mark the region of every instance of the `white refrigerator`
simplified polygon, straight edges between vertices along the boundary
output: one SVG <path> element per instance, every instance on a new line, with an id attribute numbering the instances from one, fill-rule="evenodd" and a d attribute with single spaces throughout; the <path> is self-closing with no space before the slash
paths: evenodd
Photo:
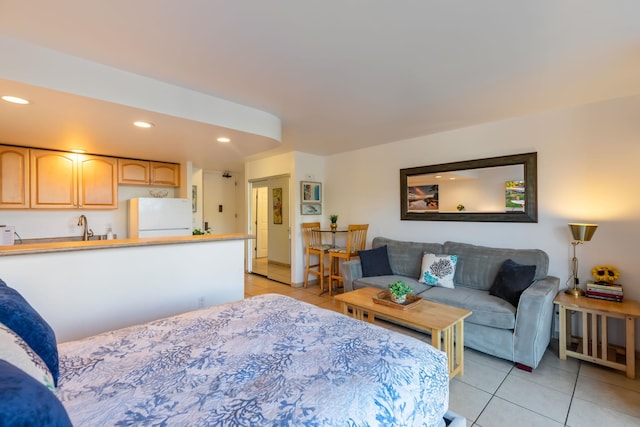
<path id="1" fill-rule="evenodd" d="M 191 235 L 192 211 L 191 203 L 189 199 L 176 198 L 133 198 L 128 201 L 129 221 L 128 219 L 129 237 L 133 238 L 162 237 L 173 236 L 182 236 Z"/>

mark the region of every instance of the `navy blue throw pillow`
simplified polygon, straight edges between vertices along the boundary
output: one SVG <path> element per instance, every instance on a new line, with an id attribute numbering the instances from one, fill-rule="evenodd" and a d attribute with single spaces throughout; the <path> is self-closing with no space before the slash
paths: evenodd
<path id="1" fill-rule="evenodd" d="M 387 246 L 385 245 L 370 250 L 360 251 L 358 252 L 364 277 L 382 276 L 387 275 L 392 275 L 393 273 L 391 269 L 388 257 Z"/>
<path id="2" fill-rule="evenodd" d="M 51 427 L 71 427 L 72 424 L 64 407 L 52 391 L 31 376 L 15 366 L 4 360 L 0 360 L 0 426 L 28 426 Z"/>
<path id="3" fill-rule="evenodd" d="M 502 265 L 488 294 L 496 296 L 510 303 L 517 308 L 521 294 L 533 283 L 536 269 L 536 265 L 521 265 L 508 258 Z"/>
<path id="4" fill-rule="evenodd" d="M 2 323 L 23 339 L 31 348 L 45 363 L 49 369 L 56 385 L 59 374 L 59 365 L 57 345 L 55 334 L 52 328 L 24 298 L 19 292 L 8 286 L 0 286 L 0 323 Z"/>

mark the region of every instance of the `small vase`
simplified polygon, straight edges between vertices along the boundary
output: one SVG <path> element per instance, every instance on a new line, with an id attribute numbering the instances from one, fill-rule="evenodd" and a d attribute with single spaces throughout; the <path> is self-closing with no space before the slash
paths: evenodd
<path id="1" fill-rule="evenodd" d="M 337 223 L 331 223 L 330 226 L 331 230 L 334 231 L 337 229 Z"/>
<path id="2" fill-rule="evenodd" d="M 396 303 L 399 304 L 404 304 L 406 300 L 406 295 L 398 296 L 397 296 L 393 294 L 389 294 L 391 295 L 391 300 Z"/>

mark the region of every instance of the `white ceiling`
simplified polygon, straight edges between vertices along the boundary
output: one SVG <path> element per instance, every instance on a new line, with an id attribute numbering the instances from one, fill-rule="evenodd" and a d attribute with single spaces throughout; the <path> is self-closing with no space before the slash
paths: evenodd
<path id="1" fill-rule="evenodd" d="M 191 160 L 195 166 L 215 170 L 240 170 L 244 159 L 289 150 L 326 155 L 510 117 L 640 93 L 640 3 L 636 0 L 547 0 L 525 1 L 501 0 L 335 0 L 313 1 L 287 0 L 112 0 L 103 2 L 80 0 L 0 0 L 0 36 L 20 47 L 26 43 L 55 51 L 59 56 L 42 55 L 41 59 L 0 56 L 0 93 L 26 94 L 35 104 L 22 108 L 0 102 L 0 142 L 66 149 L 83 144 L 90 152 L 167 161 Z M 114 74 L 119 69 L 141 78 L 253 108 L 281 120 L 282 137 L 265 134 L 204 119 L 200 110 L 178 115 L 165 109 L 130 101 Z M 91 75 L 71 66 L 73 56 L 112 69 L 90 83 L 113 94 L 110 103 L 81 89 Z M 64 90 L 47 83 L 38 73 L 65 74 Z M 157 125 L 145 133 L 128 125 L 142 115 Z M 7 71 L 9 61 L 23 59 L 19 77 Z M 214 138 L 226 131 L 234 141 L 222 147 Z"/>

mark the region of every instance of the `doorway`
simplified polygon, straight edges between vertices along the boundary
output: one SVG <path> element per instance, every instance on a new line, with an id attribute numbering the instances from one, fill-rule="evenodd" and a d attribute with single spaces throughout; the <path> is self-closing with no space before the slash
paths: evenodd
<path id="1" fill-rule="evenodd" d="M 250 248 L 251 253 L 249 271 L 286 284 L 291 284 L 291 264 L 290 247 L 291 243 L 289 213 L 289 175 L 266 178 L 250 182 L 250 232 L 256 236 Z"/>
<path id="2" fill-rule="evenodd" d="M 256 238 L 254 242 L 253 252 L 252 272 L 264 276 L 268 276 L 268 182 L 264 182 L 256 183 L 252 190 L 252 199 L 254 203 L 252 210 L 252 223 L 255 224 L 255 234 Z"/>

